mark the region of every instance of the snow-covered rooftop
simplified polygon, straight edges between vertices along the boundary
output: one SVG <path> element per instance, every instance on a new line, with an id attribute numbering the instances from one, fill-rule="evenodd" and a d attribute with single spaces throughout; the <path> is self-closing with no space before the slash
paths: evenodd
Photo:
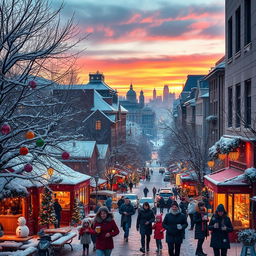
<path id="1" fill-rule="evenodd" d="M 94 106 L 90 109 L 93 111 L 97 110 L 106 111 L 116 111 L 118 110 L 114 107 L 113 107 L 104 100 L 100 94 L 96 91 L 94 91 Z"/>
<path id="2" fill-rule="evenodd" d="M 92 187 L 96 187 L 96 183 L 94 178 L 92 177 L 90 181 L 90 186 Z M 101 185 L 107 182 L 107 180 L 99 178 L 98 183 L 98 185 Z"/>
<path id="3" fill-rule="evenodd" d="M 99 154 L 99 159 L 105 159 L 106 157 L 107 152 L 108 150 L 108 146 L 109 148 L 108 144 L 97 144 L 97 146 Z"/>

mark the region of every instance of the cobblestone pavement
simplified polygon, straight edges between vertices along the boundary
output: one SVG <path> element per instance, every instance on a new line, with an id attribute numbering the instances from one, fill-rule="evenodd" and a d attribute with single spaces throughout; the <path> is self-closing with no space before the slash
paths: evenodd
<path id="1" fill-rule="evenodd" d="M 140 244 L 140 236 L 135 227 L 136 223 L 137 213 L 133 216 L 132 223 L 132 227 L 130 231 L 129 241 L 128 243 L 124 242 L 123 237 L 123 230 L 120 229 L 120 233 L 114 240 L 115 247 L 112 253 L 112 256 L 139 256 L 144 255 L 139 252 Z M 152 196 L 152 189 L 154 186 L 158 189 L 166 186 L 170 187 L 169 183 L 163 182 L 162 179 L 162 175 L 158 171 L 159 167 L 154 167 L 154 173 L 151 177 L 151 181 L 140 182 L 142 183 L 138 187 L 134 189 L 133 193 L 135 193 L 142 197 L 142 191 L 146 185 L 150 191 L 149 196 Z M 181 256 L 191 256 L 195 255 L 196 243 L 197 242 L 194 238 L 194 231 L 189 231 L 187 228 L 186 233 L 186 238 L 183 243 L 181 249 Z M 55 254 L 57 255 L 66 256 L 82 256 L 82 246 L 77 238 L 73 242 L 74 251 L 72 253 L 69 246 L 65 247 Z M 233 256 L 239 256 L 241 251 L 240 244 L 231 244 L 232 249 L 228 251 L 228 255 Z M 156 247 L 155 242 L 152 235 L 150 246 L 150 252 L 145 254 L 148 256 L 158 255 L 155 251 Z M 209 245 L 210 241 L 210 236 L 204 243 L 205 252 L 209 256 L 213 256 L 212 247 L 211 249 Z M 162 256 L 168 256 L 167 245 L 163 240 L 163 247 Z M 114 211 L 115 220 L 120 227 L 120 214 L 116 211 Z M 90 256 L 96 255 L 92 250 L 92 244 L 90 247 Z"/>

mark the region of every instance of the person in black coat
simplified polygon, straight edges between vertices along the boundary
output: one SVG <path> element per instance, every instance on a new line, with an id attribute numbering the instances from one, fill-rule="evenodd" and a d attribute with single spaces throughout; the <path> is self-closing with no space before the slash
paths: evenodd
<path id="1" fill-rule="evenodd" d="M 179 205 L 180 208 L 182 213 L 186 215 L 187 215 L 188 203 L 186 200 L 187 199 L 183 197 L 182 199 L 181 197 L 181 201 Z"/>
<path id="2" fill-rule="evenodd" d="M 129 232 L 130 227 L 131 229 L 132 215 L 136 214 L 135 213 L 135 210 L 129 199 L 130 198 L 125 198 L 125 203 L 121 205 L 120 210 L 119 208 L 119 212 L 121 215 L 121 227 L 123 228 L 124 232 L 124 239 L 127 243 L 128 242 Z"/>
<path id="3" fill-rule="evenodd" d="M 167 210 L 168 214 L 172 205 L 173 200 L 171 199 L 173 198 L 169 197 L 166 203 L 167 207 Z"/>
<path id="4" fill-rule="evenodd" d="M 175 201 L 174 200 L 170 209 L 170 213 L 167 213 L 165 217 L 163 222 L 163 226 L 166 230 L 166 241 L 168 245 L 169 256 L 179 256 L 180 254 L 180 248 L 185 234 L 185 230 L 188 226 L 187 219 L 186 215 L 183 214 L 180 209 L 177 202 Z"/>
<path id="5" fill-rule="evenodd" d="M 58 199 L 55 199 L 54 205 L 53 203 L 56 218 L 57 222 L 55 224 L 55 228 L 60 228 L 61 216 L 62 207 L 61 206 L 58 201 Z"/>
<path id="6" fill-rule="evenodd" d="M 227 256 L 227 250 L 230 249 L 230 243 L 228 233 L 233 231 L 233 227 L 229 217 L 228 217 L 224 207 L 221 203 L 220 205 L 218 205 L 215 213 L 212 217 L 209 224 L 208 228 L 212 231 L 211 238 L 210 246 L 212 247 L 214 252 L 214 256 Z"/>
<path id="7" fill-rule="evenodd" d="M 147 197 L 147 195 L 149 191 L 147 187 L 146 187 L 143 189 L 144 197 Z"/>
<path id="8" fill-rule="evenodd" d="M 164 213 L 163 212 L 165 206 L 165 202 L 163 197 L 160 197 L 159 202 L 160 213 Z"/>
<path id="9" fill-rule="evenodd" d="M 117 205 L 119 209 L 120 209 L 120 208 L 122 205 L 123 203 L 124 205 L 125 201 L 124 196 L 120 196 L 122 197 L 118 200 Z"/>
<path id="10" fill-rule="evenodd" d="M 197 244 L 196 255 L 199 256 L 205 256 L 208 255 L 204 253 L 202 247 L 205 239 L 208 235 L 208 224 L 207 224 L 209 220 L 208 217 L 207 210 L 206 210 L 204 202 L 199 202 L 196 208 L 196 212 L 194 213 L 193 220 L 195 224 L 195 239 L 199 240 L 198 241 Z"/>
<path id="11" fill-rule="evenodd" d="M 136 227 L 139 232 L 140 230 L 141 240 L 141 246 L 140 251 L 144 253 L 145 253 L 145 237 L 146 239 L 146 250 L 149 251 L 150 238 L 152 233 L 152 224 L 155 220 L 155 216 L 153 212 L 150 208 L 150 206 L 148 202 L 145 202 L 143 205 L 142 209 L 139 210 L 138 214 Z"/>

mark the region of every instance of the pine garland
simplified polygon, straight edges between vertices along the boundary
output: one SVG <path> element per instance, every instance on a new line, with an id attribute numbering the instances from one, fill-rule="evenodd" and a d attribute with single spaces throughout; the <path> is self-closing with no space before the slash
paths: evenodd
<path id="1" fill-rule="evenodd" d="M 71 221 L 72 225 L 78 224 L 81 220 L 81 214 L 80 210 L 81 211 L 78 200 L 76 199 L 74 199 L 74 205 L 72 214 L 72 218 Z"/>
<path id="2" fill-rule="evenodd" d="M 40 211 L 38 219 L 39 220 L 39 224 L 43 226 L 45 225 L 49 226 L 49 224 L 55 224 L 57 220 L 56 219 L 53 202 L 53 194 L 51 190 L 48 189 L 50 188 L 45 187 L 42 195 L 42 199 Z"/>

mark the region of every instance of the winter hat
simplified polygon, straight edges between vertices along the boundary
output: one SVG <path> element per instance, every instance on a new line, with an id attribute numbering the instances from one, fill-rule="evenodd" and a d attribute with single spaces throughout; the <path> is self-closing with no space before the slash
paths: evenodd
<path id="1" fill-rule="evenodd" d="M 162 221 L 162 214 L 157 214 L 155 218 L 156 220 L 159 219 L 161 223 Z"/>
<path id="2" fill-rule="evenodd" d="M 105 211 L 108 215 L 109 213 L 109 211 L 107 207 L 105 206 L 103 206 L 99 208 L 97 212 L 98 215 L 101 211 Z"/>
<path id="3" fill-rule="evenodd" d="M 216 212 L 225 212 L 225 209 L 223 204 L 219 204 L 216 209 Z"/>
<path id="4" fill-rule="evenodd" d="M 198 207 L 201 207 L 205 206 L 204 202 L 199 202 L 198 205 Z"/>
<path id="5" fill-rule="evenodd" d="M 171 206 L 175 205 L 175 206 L 179 207 L 179 206 L 177 202 L 178 201 L 173 201 L 171 205 Z"/>
<path id="6" fill-rule="evenodd" d="M 88 223 L 90 227 L 91 223 L 91 222 L 90 218 L 86 218 L 82 220 L 82 226 L 86 223 Z"/>

